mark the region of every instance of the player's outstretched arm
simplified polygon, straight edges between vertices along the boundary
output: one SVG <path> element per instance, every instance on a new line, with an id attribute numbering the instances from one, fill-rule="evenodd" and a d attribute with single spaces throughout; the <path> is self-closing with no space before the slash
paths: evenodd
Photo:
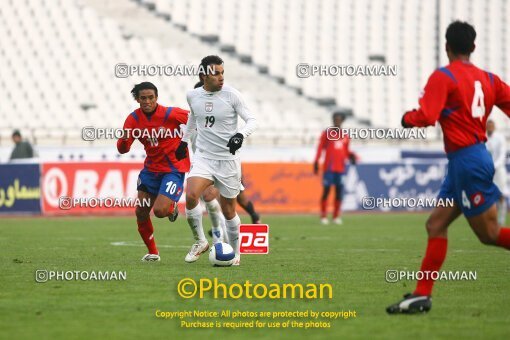
<path id="1" fill-rule="evenodd" d="M 358 157 L 356 153 L 351 150 L 350 145 L 350 138 L 347 138 L 347 140 L 345 146 L 346 151 L 348 155 L 349 161 L 352 165 L 356 165 L 358 161 Z"/>
<path id="2" fill-rule="evenodd" d="M 188 120 L 189 122 L 189 111 L 184 110 L 179 108 L 174 108 L 172 112 L 173 119 L 174 119 L 180 124 L 186 124 L 184 131 L 186 134 Z M 181 141 L 178 147 L 175 152 L 175 156 L 177 160 L 181 160 L 187 157 L 188 155 L 188 143 L 183 141 L 182 142 L 182 138 Z"/>
<path id="3" fill-rule="evenodd" d="M 248 108 L 244 100 L 239 92 L 234 90 L 231 94 L 231 100 L 234 108 L 236 112 L 246 123 L 244 127 L 230 138 L 227 146 L 231 154 L 235 155 L 235 152 L 240 149 L 243 143 L 244 139 L 253 133 L 256 129 L 258 125 L 257 120 Z"/>
<path id="4" fill-rule="evenodd" d="M 407 128 L 411 128 L 415 126 L 409 124 L 409 123 L 406 122 L 406 115 L 410 112 L 412 111 L 410 111 L 406 112 L 402 117 L 401 122 L 402 127 Z M 415 111 L 417 110 L 412 110 Z"/>
<path id="5" fill-rule="evenodd" d="M 434 126 L 440 116 L 441 112 L 444 108 L 448 94 L 455 85 L 449 77 L 441 71 L 437 70 L 430 77 L 419 101 L 420 107 L 421 108 L 406 112 L 402 118 L 401 124 L 405 128 Z"/>
<path id="6" fill-rule="evenodd" d="M 245 125 L 238 133 L 242 134 L 243 139 L 247 137 L 253 133 L 257 129 L 258 125 L 257 119 L 255 117 L 248 108 L 241 94 L 237 91 L 232 91 L 232 102 L 235 110 L 238 115 L 245 121 Z"/>
<path id="7" fill-rule="evenodd" d="M 496 91 L 496 96 L 495 105 L 499 108 L 510 118 L 510 86 L 508 85 L 497 76 L 493 74 L 493 80 Z"/>
<path id="8" fill-rule="evenodd" d="M 182 137 L 182 142 L 189 143 L 192 135 L 194 134 L 197 128 L 197 124 L 196 117 L 192 109 L 190 101 L 190 93 L 188 93 L 187 97 L 187 101 L 190 108 L 188 118 L 184 132 L 183 139 Z"/>
<path id="9" fill-rule="evenodd" d="M 318 174 L 319 170 L 319 162 L 321 158 L 324 148 L 325 150 L 327 136 L 325 131 L 323 131 L 319 140 L 319 144 L 317 148 L 316 155 L 314 161 L 314 167 L 313 165 L 314 174 Z"/>
<path id="10" fill-rule="evenodd" d="M 181 160 L 188 157 L 188 144 L 190 141 L 192 136 L 195 132 L 197 128 L 196 116 L 191 108 L 190 98 L 188 93 L 187 99 L 190 109 L 189 113 L 187 117 L 187 121 L 186 126 L 184 130 L 184 134 L 178 147 L 175 152 L 175 156 L 177 160 Z"/>
<path id="11" fill-rule="evenodd" d="M 129 152 L 130 148 L 134 141 L 134 139 L 129 132 L 130 130 L 131 132 L 134 125 L 134 122 L 131 120 L 135 119 L 130 115 L 126 118 L 123 128 L 124 130 L 124 134 L 122 138 L 118 139 L 117 144 L 117 148 L 119 153 L 122 154 Z"/>

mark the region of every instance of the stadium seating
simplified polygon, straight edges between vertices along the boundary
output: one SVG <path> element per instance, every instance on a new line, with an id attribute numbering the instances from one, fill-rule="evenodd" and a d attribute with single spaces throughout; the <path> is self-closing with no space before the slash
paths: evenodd
<path id="1" fill-rule="evenodd" d="M 157 10 L 171 15 L 172 21 L 184 27 L 191 33 L 198 35 L 217 35 L 221 45 L 233 45 L 240 56 L 250 56 L 254 64 L 266 67 L 271 75 L 283 78 L 286 84 L 302 89 L 303 94 L 315 98 L 334 98 L 339 106 L 352 107 L 355 117 L 376 126 L 398 126 L 402 112 L 416 106 L 418 95 L 426 82 L 428 76 L 436 67 L 436 10 L 434 1 L 404 0 L 375 1 L 369 0 L 322 0 L 318 1 L 292 0 L 273 1 L 267 0 L 247 0 L 240 2 L 232 0 L 143 0 L 155 4 Z M 504 24 L 510 13 L 510 7 L 505 0 L 490 1 L 478 0 L 469 1 L 453 0 L 439 2 L 439 31 L 441 40 L 439 47 L 440 65 L 447 64 L 447 59 L 444 50 L 444 31 L 451 20 L 460 19 L 473 23 L 478 31 L 478 48 L 472 60 L 479 66 L 490 70 L 506 79 L 510 79 L 510 60 L 506 52 L 510 35 Z M 398 77 L 317 77 L 301 79 L 296 76 L 295 65 L 299 63 L 320 64 L 370 64 L 373 56 L 382 56 L 388 65 L 398 65 Z M 217 13 L 218 20 L 204 20 L 206 13 Z M 510 126 L 505 119 L 503 127 Z"/>
<path id="2" fill-rule="evenodd" d="M 138 5 L 130 2 L 118 3 L 110 2 L 120 19 L 109 16 L 94 9 L 94 4 L 103 6 L 104 1 L 88 2 L 52 1 L 42 6 L 35 0 L 8 0 L 12 13 L 0 10 L 0 32 L 4 38 L 3 43 L 11 48 L 0 50 L 0 63 L 7 66 L 0 79 L 0 90 L 8 97 L 0 105 L 0 115 L 4 122 L 1 133 L 5 142 L 14 128 L 21 128 L 25 135 L 39 144 L 71 143 L 81 140 L 81 128 L 85 126 L 112 127 L 121 127 L 126 116 L 137 105 L 128 93 L 134 84 L 148 78 L 144 77 L 114 78 L 114 68 L 117 63 L 138 64 L 198 64 L 200 58 L 211 51 L 211 47 L 195 38 L 147 12 L 145 17 L 136 21 L 145 22 L 143 32 L 133 24 L 133 19 L 123 15 L 131 11 L 139 11 Z M 330 118 L 327 110 L 318 106 L 311 100 L 300 96 L 250 67 L 243 64 L 225 54 L 224 58 L 228 67 L 227 82 L 233 84 L 243 92 L 249 105 L 259 118 L 261 130 L 251 142 L 257 144 L 277 143 L 310 144 L 312 135 L 314 142 L 321 129 L 329 123 Z M 147 77 L 159 86 L 161 103 L 188 108 L 184 94 L 197 82 L 197 77 Z M 222 53 L 213 48 L 214 53 Z"/>
<path id="3" fill-rule="evenodd" d="M 331 109 L 318 104 L 317 99 L 334 101 L 335 105 L 353 109 L 354 117 L 347 122 L 349 126 L 397 127 L 403 110 L 416 106 L 418 93 L 435 67 L 435 1 L 393 0 L 383 2 L 367 0 L 274 1 L 266 0 L 141 0 L 137 1 L 87 0 L 74 1 L 58 0 L 41 3 L 36 0 L 6 0 L 0 10 L 0 33 L 4 48 L 0 50 L 1 77 L 0 89 L 6 100 L 0 101 L 1 143 L 9 138 L 12 129 L 19 128 L 38 144 L 71 144 L 80 142 L 82 126 L 121 127 L 125 117 L 136 105 L 129 92 L 134 83 L 147 79 L 159 85 L 161 103 L 186 107 L 185 93 L 197 81 L 196 77 L 143 77 L 115 78 L 114 73 L 115 64 L 196 64 L 205 54 L 216 53 L 223 57 L 227 66 L 226 81 L 242 91 L 249 105 L 259 118 L 261 128 L 250 142 L 255 145 L 309 145 L 314 143 L 321 130 L 329 124 Z M 495 1 L 472 0 L 467 7 L 461 0 L 440 2 L 440 36 L 454 17 L 472 21 L 478 30 L 478 49 L 473 61 L 510 80 L 510 58 L 507 54 L 510 36 L 504 21 L 510 14 L 510 6 L 503 0 Z M 381 64 L 398 65 L 398 77 L 322 77 L 298 78 L 295 71 L 298 63 L 321 64 Z M 439 51 L 441 65 L 446 62 L 441 40 Z M 142 6 L 156 9 L 139 11 Z M 505 120 L 500 126 L 509 127 Z"/>

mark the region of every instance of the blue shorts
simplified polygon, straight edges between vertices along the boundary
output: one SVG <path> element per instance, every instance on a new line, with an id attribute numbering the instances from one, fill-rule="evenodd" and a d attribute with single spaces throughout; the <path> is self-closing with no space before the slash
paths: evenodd
<path id="1" fill-rule="evenodd" d="M 139 175 L 137 185 L 137 190 L 146 192 L 156 196 L 160 194 L 165 196 L 176 202 L 179 200 L 183 192 L 183 187 L 185 174 L 180 172 L 158 173 L 149 171 L 144 168 Z"/>
<path id="2" fill-rule="evenodd" d="M 491 207 L 500 197 L 501 193 L 493 181 L 495 171 L 493 161 L 491 156 L 487 150 L 485 144 L 479 143 L 448 154 L 449 164 L 448 162 L 447 174 L 442 184 L 438 197 L 442 199 L 453 199 L 455 203 L 459 206 L 466 217 L 472 217 L 481 214 Z"/>
<path id="3" fill-rule="evenodd" d="M 339 172 L 327 171 L 323 173 L 323 186 L 329 187 L 329 186 L 333 185 L 337 185 L 342 186 L 343 182 L 343 177 L 344 173 Z"/>

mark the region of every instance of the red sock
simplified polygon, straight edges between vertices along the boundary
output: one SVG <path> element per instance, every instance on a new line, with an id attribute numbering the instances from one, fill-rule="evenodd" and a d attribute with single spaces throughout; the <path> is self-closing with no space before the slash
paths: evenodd
<path id="1" fill-rule="evenodd" d="M 149 219 L 143 222 L 137 221 L 139 233 L 147 247 L 150 254 L 154 254 L 158 255 L 159 254 L 155 241 L 153 234 L 154 230 L 151 220 Z"/>
<path id="2" fill-rule="evenodd" d="M 172 215 L 174 212 L 176 207 L 177 207 L 172 201 L 172 205 L 171 203 L 168 211 L 168 216 Z"/>
<path id="3" fill-rule="evenodd" d="M 337 218 L 340 215 L 341 205 L 342 202 L 339 200 L 335 199 L 334 204 L 333 215 L 333 219 Z"/>
<path id="4" fill-rule="evenodd" d="M 500 231 L 498 236 L 497 245 L 501 247 L 503 247 L 510 250 L 510 228 L 500 228 Z"/>
<path id="5" fill-rule="evenodd" d="M 326 216 L 327 204 L 327 200 L 323 200 L 325 199 L 321 200 L 321 218 L 325 218 Z"/>
<path id="6" fill-rule="evenodd" d="M 446 257 L 447 249 L 447 244 L 448 242 L 446 238 L 438 237 L 429 238 L 425 256 L 423 259 L 422 264 L 420 269 L 422 272 L 429 271 L 439 271 Z M 430 296 L 432 291 L 433 286 L 435 281 L 431 279 L 427 279 L 424 277 L 423 279 L 418 281 L 417 284 L 416 289 L 413 294 L 418 295 L 423 295 Z"/>

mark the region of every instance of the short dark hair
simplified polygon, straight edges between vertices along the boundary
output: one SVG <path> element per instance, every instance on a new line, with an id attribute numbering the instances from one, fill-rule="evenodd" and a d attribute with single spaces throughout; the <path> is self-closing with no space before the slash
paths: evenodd
<path id="1" fill-rule="evenodd" d="M 332 117 L 334 120 L 337 117 L 339 117 L 344 121 L 346 117 L 345 113 L 337 111 L 335 112 L 333 112 Z"/>
<path id="2" fill-rule="evenodd" d="M 194 89 L 198 88 L 203 86 L 205 84 L 201 81 L 197 82 L 194 86 Z"/>
<path id="3" fill-rule="evenodd" d="M 474 43 L 476 36 L 476 32 L 473 26 L 466 22 L 454 21 L 448 27 L 445 35 L 447 43 L 454 54 L 459 54 L 468 55 L 473 52 L 475 47 Z"/>
<path id="4" fill-rule="evenodd" d="M 21 137 L 20 131 L 17 129 L 13 131 L 12 136 L 13 137 Z"/>
<path id="5" fill-rule="evenodd" d="M 201 62 L 199 68 L 199 78 L 201 82 L 202 80 L 202 76 L 208 75 L 206 73 L 208 70 L 208 66 L 213 65 L 221 65 L 224 63 L 222 59 L 219 56 L 215 55 L 210 55 L 205 57 L 201 60 Z"/>
<path id="6" fill-rule="evenodd" d="M 156 86 L 150 82 L 141 82 L 143 83 L 136 84 L 131 91 L 131 93 L 133 97 L 135 100 L 138 99 L 140 90 L 144 90 L 151 89 L 155 91 L 155 94 L 157 98 L 158 96 L 158 90 Z"/>

